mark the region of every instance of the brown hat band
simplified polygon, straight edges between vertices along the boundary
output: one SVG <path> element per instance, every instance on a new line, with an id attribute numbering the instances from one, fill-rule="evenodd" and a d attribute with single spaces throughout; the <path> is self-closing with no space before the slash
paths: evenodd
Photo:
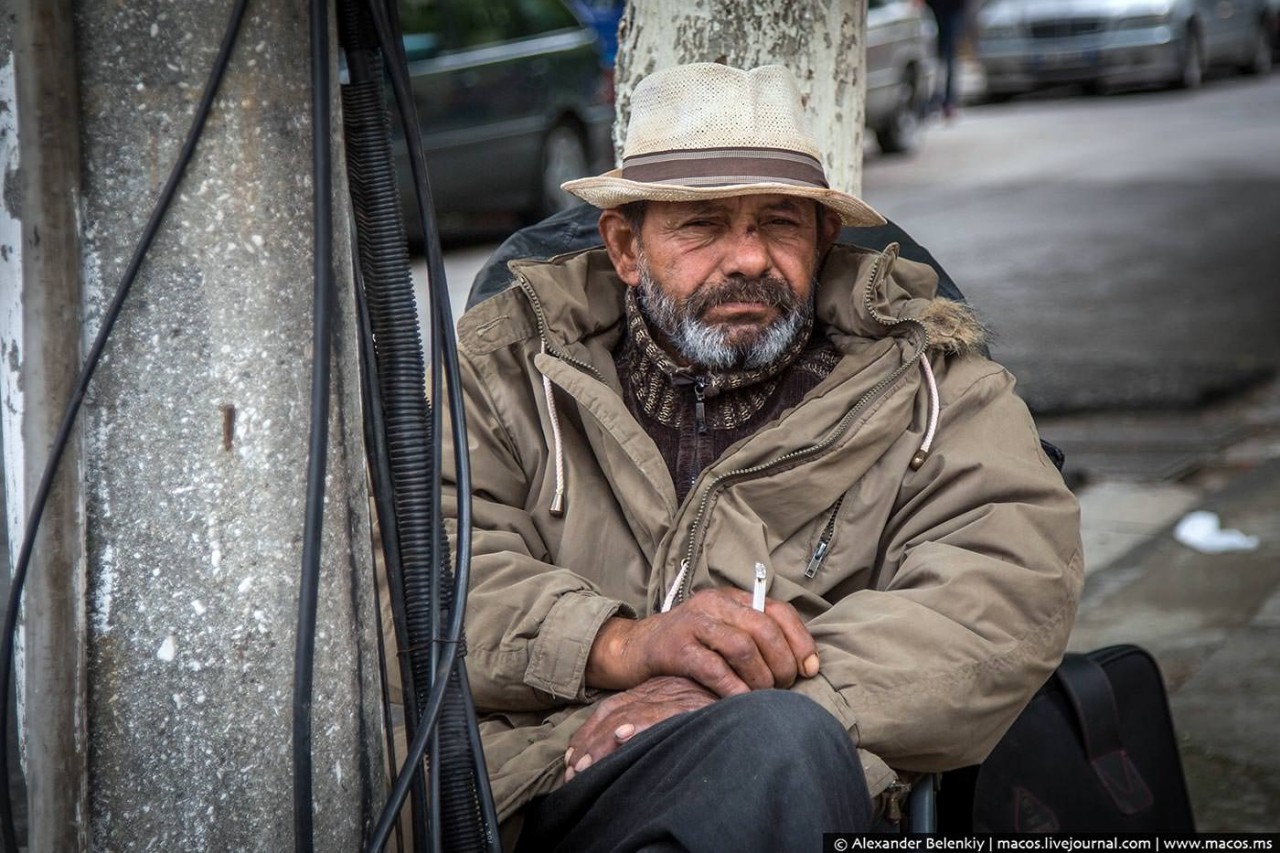
<path id="1" fill-rule="evenodd" d="M 779 149 L 733 147 L 729 148 L 666 151 L 628 157 L 624 157 L 620 177 L 635 182 L 709 187 L 762 183 L 777 183 L 824 188 L 828 186 L 821 164 L 815 157 L 799 152 Z"/>

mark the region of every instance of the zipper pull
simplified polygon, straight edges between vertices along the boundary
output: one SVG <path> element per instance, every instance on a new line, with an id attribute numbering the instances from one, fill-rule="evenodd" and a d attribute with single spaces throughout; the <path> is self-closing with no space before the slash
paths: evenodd
<path id="1" fill-rule="evenodd" d="M 834 537 L 839 512 L 844 502 L 846 495 L 842 495 L 833 506 L 818 541 L 804 574 L 806 578 L 813 579 L 819 570 L 826 556 L 831 542 Z"/>
<path id="2" fill-rule="evenodd" d="M 828 550 L 829 542 L 825 537 L 818 542 L 804 573 L 805 577 L 809 579 L 813 579 L 819 570 Z"/>
<path id="3" fill-rule="evenodd" d="M 694 380 L 695 410 L 695 415 L 696 429 L 699 434 L 707 433 L 705 404 L 704 393 L 708 381 L 703 377 L 699 377 Z"/>

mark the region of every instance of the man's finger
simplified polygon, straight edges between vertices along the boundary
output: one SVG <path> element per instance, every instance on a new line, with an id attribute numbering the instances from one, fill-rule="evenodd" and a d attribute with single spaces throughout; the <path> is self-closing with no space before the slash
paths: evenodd
<path id="1" fill-rule="evenodd" d="M 730 665 L 721 654 L 702 644 L 693 641 L 682 651 L 684 674 L 713 692 L 721 698 L 748 692 L 751 688 Z"/>
<path id="2" fill-rule="evenodd" d="M 807 677 L 816 676 L 818 669 L 818 660 L 816 643 L 795 608 L 791 604 L 771 599 L 766 599 L 765 614 L 776 624 L 784 639 L 800 673 Z M 733 589 L 728 591 L 735 601 L 750 608 L 752 595 L 744 590 Z"/>
<path id="3" fill-rule="evenodd" d="M 763 615 L 752 608 L 752 594 L 728 586 L 700 591 L 684 604 L 701 613 L 704 619 L 734 626 L 750 635 L 756 646 L 755 654 L 747 657 L 745 665 L 751 667 L 750 660 L 755 656 L 762 658 L 772 677 L 768 682 L 751 679 L 751 669 L 744 671 L 738 664 L 745 658 L 736 658 L 730 662 L 743 678 L 756 689 L 771 687 L 788 687 L 794 682 L 803 658 L 797 658 L 788 638 L 778 621 L 766 611 Z M 808 636 L 796 613 L 787 606 L 796 624 Z M 729 657 L 730 650 L 709 644 Z"/>
<path id="4" fill-rule="evenodd" d="M 711 622 L 700 628 L 698 638 L 709 648 L 718 654 L 751 689 L 767 689 L 775 686 L 780 679 L 784 679 L 788 668 L 794 681 L 795 666 L 776 627 L 764 628 L 760 623 L 769 622 L 768 618 L 752 613 L 754 620 L 749 620 L 744 627 L 723 622 Z M 771 638 L 766 635 L 770 629 L 776 636 Z M 775 666 L 783 670 L 782 674 L 775 672 Z M 769 648 L 771 641 L 776 648 Z"/>

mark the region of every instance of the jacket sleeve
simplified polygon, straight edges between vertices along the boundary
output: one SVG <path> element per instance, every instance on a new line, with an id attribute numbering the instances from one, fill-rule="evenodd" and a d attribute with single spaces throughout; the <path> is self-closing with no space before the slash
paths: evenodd
<path id="1" fill-rule="evenodd" d="M 1013 391 L 1013 378 L 986 360 L 966 359 L 967 364 L 942 384 L 943 406 L 933 453 L 919 471 L 906 470 L 879 545 L 880 563 L 874 588 L 851 593 L 809 623 L 822 659 L 820 675 L 795 685 L 842 720 L 862 746 L 902 770 L 937 771 L 981 762 L 1060 660 L 1068 638 L 1083 578 L 1078 505 L 1040 446 L 1029 412 Z"/>
<path id="2" fill-rule="evenodd" d="M 469 593 L 465 618 L 468 675 L 478 708 L 493 711 L 518 711 L 544 709 L 589 698 L 583 679 L 590 646 L 604 621 L 615 614 L 634 617 L 634 611 L 622 602 L 605 597 L 585 579 L 553 564 L 535 520 L 526 508 L 530 482 L 509 431 L 474 362 L 462 352 L 461 367 L 472 489 L 472 531 Z M 451 432 L 447 429 L 443 454 L 444 510 L 452 540 L 456 544 L 457 482 Z"/>

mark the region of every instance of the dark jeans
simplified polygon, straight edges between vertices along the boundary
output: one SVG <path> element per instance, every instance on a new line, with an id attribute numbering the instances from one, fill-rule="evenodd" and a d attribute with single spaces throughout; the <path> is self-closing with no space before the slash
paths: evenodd
<path id="1" fill-rule="evenodd" d="M 873 812 L 861 766 L 850 738 L 832 715 L 804 695 L 770 689 L 721 700 L 703 709 L 674 717 L 639 735 L 616 752 L 576 776 L 571 783 L 530 804 L 517 850 L 521 853 L 540 851 L 736 851 L 821 850 L 823 832 L 868 832 Z"/>
<path id="2" fill-rule="evenodd" d="M 963 6 L 953 9 L 943 9 L 935 11 L 938 31 L 937 40 L 937 47 L 940 64 L 938 71 L 938 80 L 941 105 L 945 107 L 952 107 L 956 105 L 957 72 L 956 68 L 957 54 L 965 23 L 965 12 Z"/>

